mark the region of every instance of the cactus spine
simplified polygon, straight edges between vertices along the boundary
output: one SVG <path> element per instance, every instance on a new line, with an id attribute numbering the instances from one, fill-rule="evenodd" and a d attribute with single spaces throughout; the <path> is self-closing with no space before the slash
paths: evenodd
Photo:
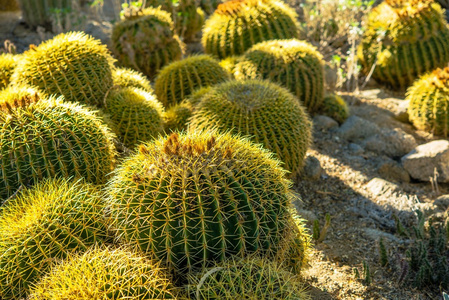
<path id="1" fill-rule="evenodd" d="M 282 40 L 268 41 L 257 44 L 247 51 L 239 60 L 234 69 L 234 76 L 238 79 L 253 79 L 257 78 L 270 80 L 286 87 L 297 97 L 310 113 L 314 113 L 321 107 L 324 96 L 324 62 L 322 56 L 314 46 L 302 41 L 293 39 L 289 40 Z"/>
<path id="2" fill-rule="evenodd" d="M 284 168 L 291 172 L 291 177 L 296 177 L 302 168 L 303 161 L 311 138 L 311 122 L 305 110 L 295 97 L 284 88 L 267 81 L 248 80 L 244 81 L 231 81 L 212 87 L 210 92 L 206 93 L 196 107 L 189 124 L 190 131 L 216 129 L 222 132 L 231 131 L 250 136 L 253 141 L 261 144 L 275 154 L 284 164 Z"/>
<path id="3" fill-rule="evenodd" d="M 396 89 L 406 89 L 420 75 L 439 67 L 444 67 L 449 61 L 449 29 L 443 15 L 442 8 L 431 0 L 387 0 L 375 8 L 369 15 L 368 22 L 358 52 L 364 72 L 369 73 L 375 63 L 376 65 L 372 77 L 377 81 Z"/>
<path id="4" fill-rule="evenodd" d="M 296 20 L 297 16 L 293 9 L 289 7 L 281 1 L 273 0 L 232 0 L 218 5 L 217 9 L 206 22 L 203 31 L 202 43 L 206 53 L 211 54 L 221 59 L 229 56 L 240 55 L 242 54 L 253 45 L 266 40 L 281 39 L 299 38 L 299 24 Z"/>
<path id="5" fill-rule="evenodd" d="M 3 53 L 5 54 L 0 54 L 0 90 L 6 88 L 9 84 L 11 80 L 12 75 L 17 64 L 18 59 L 16 55 L 11 54 L 7 53 Z"/>
<path id="6" fill-rule="evenodd" d="M 114 86 L 123 87 L 132 87 L 139 88 L 149 93 L 154 93 L 154 91 L 149 80 L 141 73 L 131 69 L 123 68 L 116 68 L 112 73 L 113 82 Z"/>
<path id="7" fill-rule="evenodd" d="M 64 259 L 72 251 L 84 251 L 89 247 L 95 244 L 101 244 L 106 237 L 106 228 L 104 216 L 104 203 L 100 193 L 92 186 L 79 181 L 75 182 L 60 179 L 52 180 L 43 181 L 31 189 L 25 189 L 15 198 L 11 198 L 2 208 L 2 215 L 0 222 L 0 297 L 4 300 L 25 298 L 31 286 L 35 283 L 48 271 L 55 260 Z"/>

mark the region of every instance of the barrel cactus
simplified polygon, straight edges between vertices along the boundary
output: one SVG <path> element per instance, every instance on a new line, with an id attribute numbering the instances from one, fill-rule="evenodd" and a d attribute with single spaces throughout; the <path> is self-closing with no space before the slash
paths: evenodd
<path id="1" fill-rule="evenodd" d="M 190 134 L 173 133 L 168 137 L 162 137 L 155 141 L 139 146 L 138 152 L 125 160 L 121 166 L 114 171 L 115 175 L 107 186 L 108 198 L 113 226 L 121 240 L 136 243 L 142 250 L 163 263 L 181 279 L 186 272 L 210 265 L 214 261 L 221 261 L 231 255 L 244 256 L 250 253 L 275 254 L 289 229 L 290 183 L 285 177 L 285 172 L 269 152 L 245 139 L 227 134 L 221 134 L 210 132 L 197 132 Z"/>
<path id="2" fill-rule="evenodd" d="M 139 88 L 147 92 L 152 93 L 154 92 L 150 82 L 143 74 L 134 70 L 126 68 L 118 68 L 113 71 L 112 75 L 113 81 L 114 86 L 125 87 L 132 87 Z"/>
<path id="3" fill-rule="evenodd" d="M 408 110 L 409 118 L 415 127 L 421 130 L 430 132 L 436 135 L 440 135 L 445 137 L 449 137 L 449 67 L 438 69 L 424 75 L 416 81 L 414 83 L 407 91 L 407 100 L 410 100 Z"/>
<path id="4" fill-rule="evenodd" d="M 186 130 L 189 119 L 192 115 L 194 107 L 189 101 L 184 101 L 170 108 L 165 112 L 164 119 L 165 132 L 181 131 Z"/>
<path id="5" fill-rule="evenodd" d="M 206 55 L 197 55 L 186 58 L 180 61 L 174 62 L 162 69 L 155 82 L 155 92 L 159 100 L 163 103 L 165 107 L 169 107 L 179 103 L 196 90 L 200 88 L 210 86 L 230 79 L 230 74 L 224 68 L 220 66 L 218 61 Z"/>
<path id="6" fill-rule="evenodd" d="M 229 56 L 240 55 L 255 44 L 266 40 L 281 39 L 299 38 L 299 24 L 296 20 L 297 16 L 293 9 L 289 7 L 281 1 L 275 0 L 232 0 L 220 4 L 217 9 L 206 22 L 203 30 L 202 43 L 206 53 L 214 55 L 221 59 Z"/>
<path id="7" fill-rule="evenodd" d="M 358 53 L 364 72 L 369 73 L 375 64 L 372 76 L 375 80 L 392 88 L 404 90 L 420 75 L 439 67 L 444 67 L 449 61 L 449 31 L 441 7 L 432 1 L 414 0 L 386 0 L 374 9 L 369 15 L 367 26 L 359 48 Z"/>
<path id="8" fill-rule="evenodd" d="M 132 148 L 141 141 L 146 141 L 156 137 L 163 132 L 164 128 L 163 120 L 164 110 L 162 104 L 157 100 L 153 94 L 137 88 L 129 87 L 125 88 L 116 88 L 111 90 L 105 101 L 105 110 L 113 124 L 113 128 L 117 135 L 124 143 L 128 147 Z"/>
<path id="9" fill-rule="evenodd" d="M 253 141 L 261 144 L 266 148 L 276 154 L 277 158 L 284 162 L 284 168 L 291 172 L 290 177 L 296 177 L 302 169 L 303 162 L 311 137 L 311 124 L 308 114 L 295 97 L 284 88 L 268 81 L 250 80 L 243 81 L 230 81 L 213 87 L 210 92 L 206 93 L 196 107 L 188 128 L 193 131 L 198 130 L 216 129 L 222 132 L 231 131 L 250 136 Z"/>
<path id="10" fill-rule="evenodd" d="M 6 53 L 4 54 L 0 54 L 0 90 L 5 88 L 9 85 L 11 78 L 12 75 L 17 64 L 17 56 L 12 54 Z"/>
<path id="11" fill-rule="evenodd" d="M 287 271 L 277 264 L 264 258 L 251 257 L 242 260 L 232 259 L 223 263 L 219 263 L 201 273 L 189 277 L 189 284 L 187 288 L 190 292 L 192 299 L 202 300 L 211 299 L 217 300 L 222 299 L 284 299 L 307 300 L 311 299 L 299 277 Z"/>
<path id="12" fill-rule="evenodd" d="M 117 248 L 93 247 L 82 254 L 72 255 L 65 261 L 58 265 L 33 288 L 29 300 L 81 300 L 104 299 L 176 299 L 169 281 L 161 268 L 136 252 L 125 248 Z"/>
<path id="13" fill-rule="evenodd" d="M 302 103 L 307 108 L 310 113 L 316 112 L 322 104 L 324 96 L 324 62 L 322 56 L 315 47 L 306 42 L 293 39 L 288 40 L 279 40 L 262 42 L 254 46 L 245 53 L 239 60 L 234 69 L 234 76 L 238 79 L 267 79 L 280 84 L 288 88 Z"/>
<path id="14" fill-rule="evenodd" d="M 183 52 L 184 45 L 174 33 L 174 25 L 169 13 L 158 8 L 153 8 L 149 7 L 136 14 L 125 14 L 124 19 L 114 25 L 112 36 L 112 46 L 113 52 L 121 65 L 138 70 L 152 79 L 158 71 L 165 65 L 173 61 L 181 59 Z"/>
<path id="15" fill-rule="evenodd" d="M 111 65 L 113 61 L 106 46 L 101 44 L 101 42 L 86 34 L 81 32 L 69 32 L 71 33 L 61 34 L 25 52 L 17 66 L 13 75 L 12 80 L 12 84 L 25 84 L 37 87 L 49 95 L 62 95 L 68 101 L 77 101 L 83 103 L 94 105 L 101 105 L 106 92 L 112 87 L 112 76 Z"/>
<path id="16" fill-rule="evenodd" d="M 328 94 L 324 99 L 323 104 L 320 110 L 320 114 L 321 113 L 332 118 L 340 124 L 341 124 L 348 118 L 349 114 L 349 110 L 348 106 L 342 97 L 339 96 L 335 94 Z"/>
<path id="17" fill-rule="evenodd" d="M 21 186 L 26 187 L 34 184 L 47 177 L 84 177 L 87 181 L 98 184 L 104 183 L 106 176 L 113 170 L 115 153 L 112 136 L 106 126 L 102 124 L 96 114 L 81 106 L 71 103 L 64 103 L 59 99 L 39 99 L 38 95 L 31 94 L 19 97 L 11 97 L 10 93 L 6 96 L 14 102 L 8 101 L 0 105 L 0 166 L 0 199 L 4 200 L 14 194 Z M 0 93 L 0 99 L 4 98 Z"/>
<path id="18" fill-rule="evenodd" d="M 0 296 L 3 300 L 12 299 L 23 299 L 27 294 L 34 283 L 50 270 L 52 263 L 56 260 L 66 258 L 71 251 L 84 251 L 90 246 L 103 243 L 106 236 L 107 228 L 104 217 L 104 210 L 105 206 L 100 192 L 91 185 L 78 181 L 69 181 L 64 179 L 52 180 L 43 181 L 31 189 L 22 190 L 15 198 L 10 198 L 2 208 L 2 215 L 0 222 Z"/>

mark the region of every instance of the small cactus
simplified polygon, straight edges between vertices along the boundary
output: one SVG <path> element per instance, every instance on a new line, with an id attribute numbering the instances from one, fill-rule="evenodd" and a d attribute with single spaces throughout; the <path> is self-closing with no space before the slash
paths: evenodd
<path id="1" fill-rule="evenodd" d="M 139 88 L 149 93 L 154 93 L 154 91 L 149 80 L 141 73 L 137 71 L 131 69 L 123 68 L 118 68 L 113 71 L 112 75 L 113 81 L 114 86 L 125 87 L 132 87 Z"/>
<path id="2" fill-rule="evenodd" d="M 203 30 L 202 43 L 206 53 L 211 54 L 221 59 L 230 56 L 240 55 L 255 44 L 266 40 L 281 39 L 299 38 L 299 24 L 296 20 L 297 16 L 293 9 L 289 7 L 281 1 L 275 0 L 231 0 L 218 5 L 217 9 L 206 22 Z"/>
<path id="3" fill-rule="evenodd" d="M 188 101 L 184 101 L 169 108 L 164 115 L 165 129 L 166 132 L 182 131 L 187 129 L 187 126 L 189 119 L 192 115 L 194 108 L 192 104 Z"/>
<path id="4" fill-rule="evenodd" d="M 33 288 L 29 300 L 81 300 L 104 299 L 176 299 L 169 281 L 161 268 L 137 252 L 122 248 L 93 247 L 82 254 L 71 255 L 64 261 L 58 265 Z"/>
<path id="5" fill-rule="evenodd" d="M 104 217 L 104 203 L 100 192 L 90 185 L 79 181 L 74 182 L 62 179 L 55 180 L 51 179 L 43 181 L 31 189 L 26 189 L 22 191 L 15 197 L 10 198 L 2 208 L 2 215 L 0 223 L 0 297 L 4 300 L 24 298 L 32 286 L 46 273 L 50 270 L 52 263 L 56 260 L 66 258 L 69 253 L 75 251 L 85 251 L 90 246 L 103 243 L 106 236 L 107 229 Z"/>
<path id="6" fill-rule="evenodd" d="M 6 53 L 2 54 L 0 54 L 0 90 L 1 90 L 5 88 L 10 84 L 11 78 L 18 61 L 18 56 L 12 54 Z"/>
<path id="7" fill-rule="evenodd" d="M 251 80 L 231 81 L 212 87 L 210 91 L 203 96 L 200 103 L 196 107 L 189 124 L 190 131 L 216 129 L 222 132 L 231 131 L 244 135 L 250 136 L 253 141 L 261 144 L 275 154 L 277 158 L 284 162 L 284 168 L 291 172 L 290 177 L 296 177 L 302 169 L 303 161 L 311 139 L 311 124 L 308 114 L 296 98 L 284 88 L 267 81 Z"/>
<path id="8" fill-rule="evenodd" d="M 48 95 L 63 95 L 65 100 L 94 105 L 101 105 L 106 93 L 112 86 L 112 74 L 111 65 L 113 61 L 106 46 L 101 44 L 101 42 L 86 34 L 81 32 L 69 32 L 71 33 L 61 34 L 25 52 L 17 66 L 12 78 L 12 83 L 22 85 L 30 85 L 38 88 Z"/>
<path id="9" fill-rule="evenodd" d="M 180 61 L 174 62 L 162 69 L 155 82 L 155 92 L 159 100 L 163 103 L 165 107 L 169 107 L 179 103 L 196 90 L 200 88 L 210 86 L 230 79 L 230 75 L 224 68 L 220 66 L 218 61 L 206 55 L 199 55 L 189 57 Z"/>
<path id="10" fill-rule="evenodd" d="M 265 79 L 270 80 L 286 87 L 297 97 L 310 113 L 316 112 L 322 106 L 324 95 L 324 62 L 322 56 L 315 47 L 306 42 L 293 39 L 288 40 L 276 40 L 263 42 L 255 45 L 244 54 L 239 60 L 234 69 L 234 76 L 238 79 Z"/>
<path id="11" fill-rule="evenodd" d="M 174 25 L 169 13 L 158 8 L 152 8 L 150 7 L 143 10 L 136 15 L 133 14 L 125 15 L 124 19 L 114 25 L 112 36 L 112 48 L 114 54 L 122 66 L 132 68 L 138 70 L 152 79 L 162 67 L 173 61 L 181 59 L 183 52 L 184 45 L 174 33 Z"/>
<path id="12" fill-rule="evenodd" d="M 339 96 L 335 94 L 328 94 L 324 99 L 323 104 L 320 110 L 321 113 L 327 116 L 332 118 L 340 124 L 344 123 L 344 121 L 348 118 L 349 114 L 349 110 L 348 106 L 342 97 Z"/>

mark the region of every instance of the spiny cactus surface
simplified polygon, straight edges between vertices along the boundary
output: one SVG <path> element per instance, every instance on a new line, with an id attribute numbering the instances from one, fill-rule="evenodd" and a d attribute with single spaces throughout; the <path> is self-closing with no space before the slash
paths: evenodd
<path id="1" fill-rule="evenodd" d="M 341 124 L 348 118 L 349 114 L 349 110 L 348 106 L 343 98 L 335 94 L 328 94 L 324 99 L 323 104 L 320 110 L 321 113 L 332 118 L 338 122 L 340 124 Z"/>
<path id="2" fill-rule="evenodd" d="M 176 131 L 182 131 L 187 129 L 189 119 L 192 115 L 194 108 L 192 104 L 188 101 L 184 101 L 169 108 L 165 113 L 164 117 L 165 131 L 169 133 Z"/>
<path id="3" fill-rule="evenodd" d="M 431 0 L 388 0 L 373 9 L 369 16 L 365 32 L 358 50 L 358 55 L 365 73 L 369 73 L 375 64 L 372 76 L 375 80 L 392 88 L 404 90 L 419 76 L 438 67 L 444 67 L 449 61 L 449 29 L 440 6 Z"/>
<path id="4" fill-rule="evenodd" d="M 124 248 L 116 248 L 92 247 L 83 254 L 71 255 L 63 262 L 57 266 L 34 287 L 31 293 L 30 300 L 81 300 L 104 299 L 128 299 L 132 300 L 151 299 L 176 299 L 174 295 L 169 281 L 161 268 L 137 252 Z"/>
<path id="5" fill-rule="evenodd" d="M 210 86 L 230 79 L 230 74 L 224 68 L 219 65 L 219 62 L 207 55 L 199 55 L 189 57 L 180 61 L 174 62 L 162 69 L 155 82 L 155 91 L 158 98 L 164 105 L 165 107 L 169 107 L 179 103 L 196 90 L 200 88 Z"/>
<path id="6" fill-rule="evenodd" d="M 220 4 L 217 9 L 206 22 L 203 30 L 202 43 L 206 53 L 211 54 L 221 59 L 230 56 L 241 55 L 252 46 L 263 41 L 277 39 L 282 39 L 299 38 L 299 24 L 296 20 L 297 16 L 293 9 L 289 7 L 281 1 L 273 0 L 232 0 Z"/>
<path id="7" fill-rule="evenodd" d="M 112 142 L 113 136 L 107 127 L 101 123 L 97 115 L 87 109 L 72 103 L 64 103 L 59 99 L 39 99 L 39 96 L 31 95 L 16 98 L 7 93 L 8 99 L 12 99 L 0 106 L 0 199 L 4 200 L 14 194 L 21 186 L 25 187 L 35 184 L 44 178 L 56 176 L 66 178 L 71 176 L 79 178 L 84 177 L 87 181 L 98 184 L 104 183 L 107 174 L 111 172 L 114 165 L 115 150 Z"/>
<path id="8" fill-rule="evenodd" d="M 7 53 L 3 53 L 5 54 L 0 54 L 0 90 L 6 88 L 9 84 L 11 80 L 12 75 L 17 64 L 18 59 L 16 55 L 11 54 Z"/>
<path id="9" fill-rule="evenodd" d="M 288 40 L 276 40 L 263 42 L 255 45 L 244 54 L 234 68 L 234 76 L 238 79 L 266 79 L 280 84 L 286 87 L 294 94 L 295 94 L 310 113 L 316 112 L 322 104 L 324 95 L 324 62 L 322 56 L 315 47 L 306 42 L 293 39 Z"/>
<path id="10" fill-rule="evenodd" d="M 276 154 L 277 158 L 284 162 L 284 168 L 291 172 L 291 177 L 296 177 L 302 168 L 304 156 L 310 143 L 311 133 L 311 124 L 308 114 L 295 97 L 284 88 L 268 81 L 250 80 L 243 81 L 231 81 L 215 86 L 207 93 L 203 97 L 196 107 L 189 124 L 190 131 L 216 129 L 222 132 L 230 131 L 244 135 L 248 135 L 254 142 L 262 144 L 266 148 Z"/>
<path id="11" fill-rule="evenodd" d="M 34 86 L 40 89 L 48 95 L 63 95 L 66 101 L 74 101 L 87 104 L 96 105 L 101 105 L 106 92 L 112 87 L 112 76 L 111 65 L 113 61 L 106 46 L 101 44 L 101 42 L 82 32 L 68 32 L 70 33 L 61 34 L 25 52 L 16 68 L 12 78 L 13 84 L 24 84 Z"/>
<path id="12" fill-rule="evenodd" d="M 125 68 L 116 68 L 112 73 L 113 82 L 114 86 L 125 87 L 132 87 L 139 88 L 149 93 L 153 93 L 154 91 L 149 80 L 141 73 L 137 71 L 131 69 Z"/>
<path id="13" fill-rule="evenodd" d="M 121 240 L 135 243 L 145 252 L 161 261 L 181 278 L 186 272 L 209 265 L 214 261 L 221 261 L 231 255 L 244 256 L 250 253 L 274 254 L 289 229 L 290 183 L 285 177 L 285 172 L 266 150 L 244 139 L 227 134 L 217 134 L 209 132 L 197 132 L 190 134 L 174 134 L 140 146 L 138 152 L 126 159 L 116 171 L 107 188 L 113 226 Z"/>
<path id="14" fill-rule="evenodd" d="M 48 271 L 55 260 L 66 258 L 71 251 L 85 251 L 89 247 L 95 244 L 101 244 L 106 236 L 106 228 L 104 216 L 104 203 L 100 193 L 92 186 L 79 181 L 75 182 L 61 179 L 55 180 L 43 180 L 33 188 L 22 191 L 15 198 L 11 198 L 2 209 L 2 216 L 0 220 L 0 297 L 4 300 L 25 298 L 31 287 Z"/>

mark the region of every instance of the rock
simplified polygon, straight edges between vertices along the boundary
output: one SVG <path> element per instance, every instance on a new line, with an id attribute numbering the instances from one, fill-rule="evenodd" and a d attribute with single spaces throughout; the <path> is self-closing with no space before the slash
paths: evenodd
<path id="1" fill-rule="evenodd" d="M 413 178 L 422 181 L 428 181 L 435 176 L 435 171 L 438 173 L 437 182 L 449 182 L 449 141 L 445 140 L 439 140 L 418 146 L 401 159 L 403 165 L 405 169 L 410 175 Z"/>
<path id="2" fill-rule="evenodd" d="M 383 90 L 379 89 L 372 89 L 370 90 L 365 90 L 360 92 L 360 97 L 365 99 L 369 99 L 373 100 L 381 98 L 386 98 L 387 96 L 387 95 Z"/>
<path id="3" fill-rule="evenodd" d="M 449 194 L 447 194 L 445 195 L 439 196 L 434 202 L 435 205 L 440 209 L 444 211 L 448 209 L 449 207 Z"/>
<path id="4" fill-rule="evenodd" d="M 316 115 L 313 119 L 313 125 L 315 130 L 325 131 L 338 127 L 338 122 L 337 122 L 333 119 L 327 116 L 321 115 Z"/>
<path id="5" fill-rule="evenodd" d="M 307 156 L 305 160 L 303 172 L 302 176 L 304 179 L 313 180 L 317 180 L 320 178 L 322 170 L 320 163 L 320 162 L 316 157 L 312 156 Z"/>
<path id="6" fill-rule="evenodd" d="M 379 174 L 385 179 L 388 180 L 400 182 L 410 182 L 410 177 L 407 171 L 398 163 L 392 160 L 387 160 L 386 162 L 382 163 L 378 169 Z"/>
<path id="7" fill-rule="evenodd" d="M 370 194 L 376 197 L 383 196 L 391 196 L 395 194 L 400 193 L 400 188 L 397 184 L 393 183 L 390 182 L 381 178 L 374 178 L 367 183 L 366 187 Z"/>
<path id="8" fill-rule="evenodd" d="M 377 153 L 386 155 L 390 157 L 401 157 L 413 150 L 417 145 L 415 138 L 412 135 L 408 134 L 401 129 L 397 128 L 391 130 L 387 129 L 383 129 L 380 134 L 375 135 L 365 140 L 362 144 L 366 149 Z"/>
<path id="9" fill-rule="evenodd" d="M 359 155 L 363 153 L 364 152 L 364 148 L 363 147 L 359 145 L 354 143 L 350 143 L 348 147 L 351 152 L 355 155 Z"/>
<path id="10" fill-rule="evenodd" d="M 399 102 L 398 104 L 392 112 L 393 112 L 394 116 L 394 118 L 401 122 L 406 123 L 410 123 L 409 116 L 408 112 L 409 100 L 398 100 Z"/>
<path id="11" fill-rule="evenodd" d="M 356 116 L 350 116 L 342 125 L 337 131 L 337 134 L 342 138 L 351 141 L 362 139 L 379 134 L 380 130 L 378 126 L 372 122 Z"/>

